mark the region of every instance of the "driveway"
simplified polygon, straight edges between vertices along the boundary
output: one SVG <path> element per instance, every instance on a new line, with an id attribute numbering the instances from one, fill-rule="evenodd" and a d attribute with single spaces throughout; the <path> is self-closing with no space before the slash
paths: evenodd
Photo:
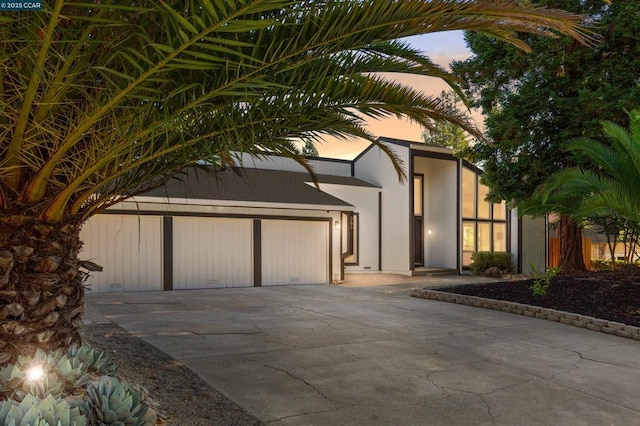
<path id="1" fill-rule="evenodd" d="M 286 425 L 640 425 L 640 342 L 555 323 L 506 313 L 408 297 L 415 283 L 390 286 L 356 287 L 326 286 L 293 286 L 123 294 L 87 295 L 88 310 L 98 312 L 181 362 L 248 411 L 269 424 Z"/>

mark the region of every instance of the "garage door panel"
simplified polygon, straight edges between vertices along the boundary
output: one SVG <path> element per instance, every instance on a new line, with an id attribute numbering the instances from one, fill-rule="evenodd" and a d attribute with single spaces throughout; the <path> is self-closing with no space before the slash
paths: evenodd
<path id="1" fill-rule="evenodd" d="M 227 287 L 244 287 L 253 285 L 253 278 L 252 221 L 247 219 L 221 218 L 175 217 L 173 223 L 174 261 L 174 275 L 173 279 L 174 289 L 218 288 Z"/>
<path id="2" fill-rule="evenodd" d="M 111 215 L 95 215 L 84 224 L 80 236 L 84 244 L 79 258 L 93 261 L 104 268 L 102 272 L 92 272 L 88 280 L 90 292 L 98 293 L 103 292 L 115 292 L 156 291 L 162 289 L 162 218 L 157 216 Z"/>
<path id="3" fill-rule="evenodd" d="M 266 286 L 271 285 L 304 284 L 321 284 L 328 283 L 329 270 L 329 259 L 328 222 L 322 221 L 270 220 L 262 220 L 262 284 Z"/>

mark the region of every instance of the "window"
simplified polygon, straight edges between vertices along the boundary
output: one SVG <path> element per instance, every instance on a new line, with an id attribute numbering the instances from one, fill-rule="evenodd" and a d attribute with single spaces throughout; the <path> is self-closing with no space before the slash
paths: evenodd
<path id="1" fill-rule="evenodd" d="M 414 216 L 423 216 L 423 175 L 414 175 L 414 184 L 413 188 L 414 194 Z"/>
<path id="2" fill-rule="evenodd" d="M 489 192 L 489 188 L 479 182 L 478 174 L 465 166 L 462 171 L 462 235 L 463 267 L 469 267 L 472 253 L 478 251 L 507 251 L 507 209 L 505 203 L 493 204 L 485 200 Z"/>
<path id="3" fill-rule="evenodd" d="M 476 192 L 475 188 L 476 182 L 476 174 L 467 168 L 463 168 L 462 177 L 462 217 L 475 218 L 475 200 Z"/>
<path id="4" fill-rule="evenodd" d="M 342 219 L 342 252 L 345 265 L 358 265 L 358 229 L 359 213 L 343 213 Z"/>

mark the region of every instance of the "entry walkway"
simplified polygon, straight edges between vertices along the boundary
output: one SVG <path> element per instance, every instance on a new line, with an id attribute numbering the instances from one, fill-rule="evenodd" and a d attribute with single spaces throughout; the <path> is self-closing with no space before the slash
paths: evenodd
<path id="1" fill-rule="evenodd" d="M 87 310 L 97 321 L 106 317 L 188 366 L 203 379 L 268 424 L 293 425 L 640 425 L 640 342 L 633 341 L 547 321 L 493 311 L 409 297 L 410 288 L 425 286 L 411 282 L 384 286 L 293 286 L 123 294 L 87 295 Z"/>

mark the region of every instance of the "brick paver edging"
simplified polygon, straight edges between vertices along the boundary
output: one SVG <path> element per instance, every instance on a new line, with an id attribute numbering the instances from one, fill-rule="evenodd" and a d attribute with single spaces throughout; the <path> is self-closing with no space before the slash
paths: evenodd
<path id="1" fill-rule="evenodd" d="M 562 323 L 622 337 L 640 341 L 640 327 L 632 326 L 617 322 L 546 308 L 511 302 L 457 294 L 425 289 L 416 289 L 411 294 L 412 297 L 436 300 L 489 309 L 531 317 L 539 318 Z"/>

